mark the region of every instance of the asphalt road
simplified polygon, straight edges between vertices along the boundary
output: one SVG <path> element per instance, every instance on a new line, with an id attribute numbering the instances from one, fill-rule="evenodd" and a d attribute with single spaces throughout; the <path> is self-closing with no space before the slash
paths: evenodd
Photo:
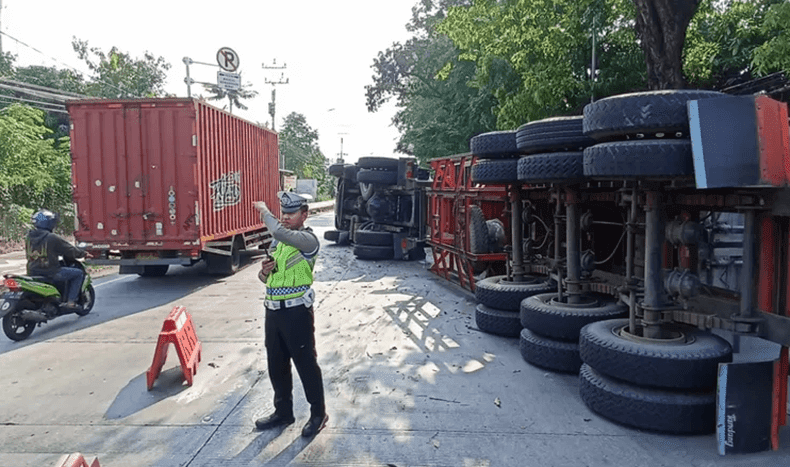
<path id="1" fill-rule="evenodd" d="M 84 318 L 69 317 L 38 328 L 26 343 L 0 342 L 0 466 L 51 466 L 64 454 L 79 452 L 99 458 L 102 466 L 236 466 L 261 465 L 332 466 L 646 466 L 790 466 L 790 428 L 782 430 L 781 451 L 722 457 L 717 454 L 715 436 L 676 436 L 644 432 L 610 422 L 587 409 L 578 394 L 578 376 L 546 372 L 522 361 L 516 340 L 489 335 L 475 328 L 474 296 L 428 272 L 428 262 L 359 261 L 349 248 L 324 243 L 316 269 L 316 333 L 330 420 L 326 428 L 312 441 L 298 435 L 309 413 L 298 377 L 294 374 L 296 423 L 282 430 L 254 432 L 252 420 L 271 411 L 271 388 L 266 371 L 261 303 L 262 291 L 255 262 L 228 278 L 207 277 L 198 268 L 172 272 L 160 280 L 113 275 L 99 279 L 95 312 Z M 176 305 L 188 308 L 204 350 L 192 387 L 183 384 L 176 354 L 173 350 L 152 391 L 146 391 L 145 373 L 150 365 L 163 319 Z M 333 225 L 331 212 L 310 218 L 319 238 Z"/>

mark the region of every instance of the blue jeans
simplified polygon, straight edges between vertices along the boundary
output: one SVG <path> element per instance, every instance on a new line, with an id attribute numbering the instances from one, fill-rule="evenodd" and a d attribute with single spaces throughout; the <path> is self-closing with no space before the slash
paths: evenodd
<path id="1" fill-rule="evenodd" d="M 83 279 L 83 272 L 80 268 L 63 267 L 53 276 L 53 280 L 65 283 L 65 287 L 66 297 L 68 301 L 76 302 L 79 295 Z"/>

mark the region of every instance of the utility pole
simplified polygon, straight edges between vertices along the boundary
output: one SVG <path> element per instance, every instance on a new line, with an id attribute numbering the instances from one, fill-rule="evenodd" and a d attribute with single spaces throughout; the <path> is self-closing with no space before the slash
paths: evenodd
<path id="1" fill-rule="evenodd" d="M 338 154 L 337 164 L 338 163 L 344 163 L 344 156 L 347 155 L 347 154 L 343 152 L 343 137 L 341 137 L 340 140 L 340 151 Z"/>
<path id="2" fill-rule="evenodd" d="M 2 35 L 0 35 L 0 54 L 1 56 L 3 52 L 2 47 Z M 2 13 L 2 0 L 0 0 L 0 17 Z M 0 20 L 0 29 L 1 27 L 1 18 Z"/>
<path id="3" fill-rule="evenodd" d="M 269 113 L 272 118 L 272 129 L 275 130 L 275 99 L 276 95 L 275 86 L 279 84 L 288 84 L 289 79 L 284 77 L 284 73 L 282 73 L 280 79 L 277 81 L 272 81 L 265 77 L 265 83 L 272 84 L 272 100 L 269 106 Z M 274 59 L 271 65 L 262 64 L 262 69 L 286 69 L 287 65 L 286 63 L 281 66 L 276 65 L 276 59 Z"/>

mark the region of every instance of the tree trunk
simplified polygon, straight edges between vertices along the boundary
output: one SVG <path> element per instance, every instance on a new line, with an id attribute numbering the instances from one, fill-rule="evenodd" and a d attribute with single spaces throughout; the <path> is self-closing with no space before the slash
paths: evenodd
<path id="1" fill-rule="evenodd" d="M 687 86 L 682 71 L 682 54 L 687 28 L 699 5 L 700 0 L 634 0 L 637 12 L 636 23 L 636 35 L 645 54 L 647 68 L 648 86 L 650 90 L 667 89 L 681 89 Z"/>

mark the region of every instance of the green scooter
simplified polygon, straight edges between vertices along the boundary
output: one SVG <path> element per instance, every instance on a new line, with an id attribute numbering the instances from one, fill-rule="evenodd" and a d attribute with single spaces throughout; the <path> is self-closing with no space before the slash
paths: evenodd
<path id="1" fill-rule="evenodd" d="M 3 285 L 5 289 L 0 297 L 0 315 L 4 332 L 9 339 L 16 341 L 22 341 L 30 336 L 35 327 L 57 317 L 75 313 L 80 316 L 85 316 L 92 310 L 95 300 L 95 290 L 91 283 L 91 279 L 82 262 L 74 261 L 66 263 L 61 260 L 61 266 L 80 268 L 83 272 L 83 280 L 80 293 L 77 301 L 78 306 L 76 310 L 68 309 L 63 306 L 66 301 L 60 290 L 48 278 L 41 276 L 13 275 L 4 275 Z"/>

